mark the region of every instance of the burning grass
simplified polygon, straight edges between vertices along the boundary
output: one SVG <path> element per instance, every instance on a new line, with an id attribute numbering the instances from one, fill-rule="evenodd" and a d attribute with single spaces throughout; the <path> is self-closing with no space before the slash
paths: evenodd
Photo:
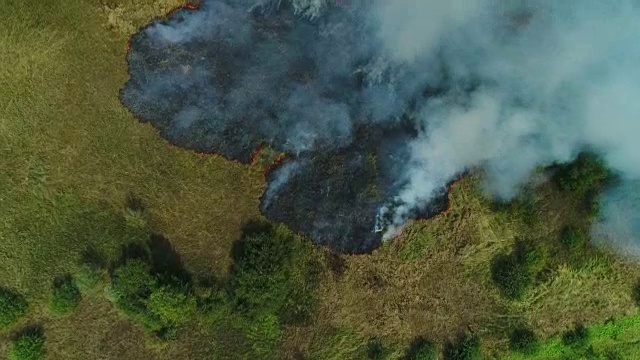
<path id="1" fill-rule="evenodd" d="M 153 231 L 165 234 L 194 277 L 225 278 L 232 263 L 231 249 L 247 221 L 260 218 L 260 196 L 264 189 L 263 163 L 247 166 L 170 147 L 150 126 L 140 124 L 121 108 L 116 94 L 127 76 L 123 45 L 133 30 L 178 4 L 174 1 L 117 1 L 109 4 L 122 7 L 121 22 L 132 26 L 109 27 L 105 9 L 94 2 L 44 1 L 24 6 L 24 2 L 9 0 L 0 9 L 6 25 L 0 29 L 1 57 L 8 66 L 0 69 L 0 93 L 5 101 L 0 119 L 0 244 L 0 285 L 24 296 L 30 307 L 12 328 L 0 332 L 0 357 L 5 356 L 15 335 L 32 324 L 42 325 L 48 359 L 204 359 L 216 351 L 230 359 L 240 358 L 253 343 L 268 349 L 271 344 L 260 340 L 277 338 L 285 359 L 306 353 L 312 359 L 362 359 L 374 337 L 391 358 L 400 358 L 418 336 L 437 343 L 438 353 L 466 327 L 481 335 L 484 352 L 514 359 L 549 359 L 583 356 L 562 344 L 561 333 L 580 321 L 587 325 L 590 343 L 599 355 L 615 350 L 622 357 L 637 358 L 640 327 L 632 294 L 640 275 L 638 266 L 583 246 L 570 253 L 559 239 L 565 226 L 584 226 L 579 200 L 550 185 L 542 186 L 515 206 L 497 209 L 480 195 L 476 176 L 458 181 L 451 194 L 450 212 L 410 224 L 398 239 L 365 256 L 344 256 L 320 248 L 311 253 L 323 270 L 319 277 L 317 310 L 308 323 L 273 327 L 273 318 L 264 317 L 259 324 L 244 321 L 233 312 L 212 312 L 187 323 L 174 341 L 164 342 L 150 336 L 140 324 L 126 319 L 104 295 L 105 284 L 97 279 L 94 290 L 84 292 L 76 309 L 64 316 L 50 316 L 47 306 L 54 278 L 78 272 L 93 249 L 108 263 L 117 259 L 123 244 L 145 241 Z M 548 268 L 517 302 L 503 297 L 491 279 L 491 260 L 500 253 L 508 253 L 517 236 L 550 249 Z M 541 339 L 537 353 L 526 355 L 507 352 L 512 328 L 525 324 Z M 275 160 L 277 153 L 263 152 L 265 166 Z M 142 206 L 131 206 L 132 193 Z"/>

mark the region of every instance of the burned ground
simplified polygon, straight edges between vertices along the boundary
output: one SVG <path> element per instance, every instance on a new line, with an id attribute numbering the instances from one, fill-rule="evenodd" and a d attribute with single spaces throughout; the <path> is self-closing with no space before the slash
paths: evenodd
<path id="1" fill-rule="evenodd" d="M 408 145 L 417 135 L 419 127 L 409 114 L 416 99 L 430 94 L 399 81 L 410 74 L 381 63 L 372 50 L 359 39 L 366 35 L 367 25 L 358 19 L 355 12 L 337 8 L 321 22 L 298 17 L 287 7 L 256 6 L 249 11 L 242 4 L 219 1 L 203 2 L 201 10 L 183 9 L 150 24 L 131 38 L 128 59 L 130 79 L 121 92 L 121 100 L 140 120 L 150 122 L 172 144 L 199 152 L 219 154 L 229 159 L 249 163 L 256 148 L 265 146 L 288 155 L 286 161 L 269 173 L 267 189 L 262 198 L 262 211 L 270 220 L 281 222 L 309 236 L 315 242 L 346 253 L 369 252 L 380 245 L 384 228 L 378 228 L 380 209 L 393 203 L 406 179 L 402 176 L 409 154 Z M 412 217 L 430 217 L 447 208 L 444 189 L 433 202 L 414 211 Z M 415 99 L 405 104 L 403 99 L 413 92 Z M 336 53 L 341 49 L 349 49 L 348 53 Z"/>

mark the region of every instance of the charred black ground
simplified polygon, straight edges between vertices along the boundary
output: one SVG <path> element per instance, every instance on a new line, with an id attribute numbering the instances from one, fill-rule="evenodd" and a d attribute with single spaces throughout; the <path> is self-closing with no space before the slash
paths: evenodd
<path id="1" fill-rule="evenodd" d="M 361 39 L 370 32 L 370 25 L 357 16 L 358 8 L 330 7 L 322 18 L 312 20 L 297 16 L 285 1 L 250 7 L 246 1 L 212 1 L 203 1 L 199 10 L 183 9 L 149 25 L 132 37 L 128 57 L 130 79 L 121 92 L 121 101 L 142 121 L 147 121 L 160 130 L 162 136 L 175 145 L 205 153 L 214 153 L 248 164 L 255 149 L 263 145 L 289 154 L 287 160 L 268 174 L 268 187 L 262 198 L 262 211 L 269 220 L 280 222 L 309 236 L 315 242 L 346 253 L 366 253 L 378 247 L 382 240 L 382 231 L 376 231 L 376 218 L 380 208 L 391 203 L 406 180 L 402 176 L 409 149 L 407 144 L 421 131 L 411 117 L 412 105 L 418 99 L 438 95 L 438 90 L 417 88 L 411 71 L 384 62 L 377 54 L 374 41 Z M 413 217 L 430 217 L 447 208 L 447 195 L 444 187 L 436 200 L 416 212 Z"/>

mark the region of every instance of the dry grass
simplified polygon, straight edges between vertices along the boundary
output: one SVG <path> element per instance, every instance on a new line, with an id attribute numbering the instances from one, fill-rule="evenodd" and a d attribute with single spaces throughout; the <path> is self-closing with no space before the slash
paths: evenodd
<path id="1" fill-rule="evenodd" d="M 75 314 L 53 319 L 43 310 L 53 277 L 73 271 L 87 246 L 95 246 L 109 258 L 117 256 L 121 245 L 144 238 L 151 230 L 162 233 L 172 242 L 188 269 L 196 274 L 224 276 L 230 264 L 230 247 L 247 221 L 260 218 L 258 200 L 264 186 L 262 169 L 233 163 L 216 156 L 202 156 L 168 146 L 149 125 L 139 124 L 119 103 L 118 92 L 126 80 L 125 46 L 128 36 L 154 16 L 158 16 L 179 4 L 178 0 L 68 1 L 42 1 L 27 6 L 22 1 L 8 0 L 0 8 L 4 26 L 0 28 L 0 90 L 0 272 L 0 283 L 24 293 L 31 303 L 31 315 L 18 326 L 41 323 L 46 330 L 48 359 L 206 359 L 215 345 L 207 322 L 190 324 L 178 340 L 162 345 L 147 336 L 141 328 L 122 318 L 99 291 L 86 297 Z M 634 312 L 630 289 L 640 275 L 639 267 L 603 253 L 577 269 L 561 262 L 552 263 L 551 276 L 517 302 L 504 301 L 490 280 L 490 262 L 496 254 L 509 251 L 516 237 L 543 243 L 554 243 L 564 225 L 585 222 L 576 203 L 548 185 L 537 192 L 536 213 L 539 219 L 529 226 L 513 213 L 495 212 L 479 192 L 475 175 L 460 181 L 454 188 L 450 213 L 409 225 L 400 237 L 368 256 L 336 256 L 326 252 L 322 262 L 327 269 L 320 285 L 320 309 L 313 326 L 288 329 L 285 344 L 290 356 L 310 350 L 318 358 L 346 359 L 361 356 L 366 339 L 375 336 L 394 346 L 403 347 L 419 335 L 443 342 L 467 327 L 484 335 L 486 352 L 505 349 L 504 333 L 514 321 L 528 322 L 540 335 L 550 335 L 570 327 L 575 321 L 598 322 Z M 130 196 L 141 199 L 144 209 L 140 214 L 131 214 L 125 204 Z M 0 356 L 5 355 L 11 332 L 0 333 Z"/>

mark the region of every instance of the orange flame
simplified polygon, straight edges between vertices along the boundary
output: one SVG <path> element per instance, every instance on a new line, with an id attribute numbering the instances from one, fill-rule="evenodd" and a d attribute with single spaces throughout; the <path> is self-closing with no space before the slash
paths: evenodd
<path id="1" fill-rule="evenodd" d="M 251 163 L 252 165 L 256 163 L 255 162 L 259 154 L 264 150 L 264 146 L 262 145 L 261 145 L 255 150 L 254 150 L 251 156 Z"/>

